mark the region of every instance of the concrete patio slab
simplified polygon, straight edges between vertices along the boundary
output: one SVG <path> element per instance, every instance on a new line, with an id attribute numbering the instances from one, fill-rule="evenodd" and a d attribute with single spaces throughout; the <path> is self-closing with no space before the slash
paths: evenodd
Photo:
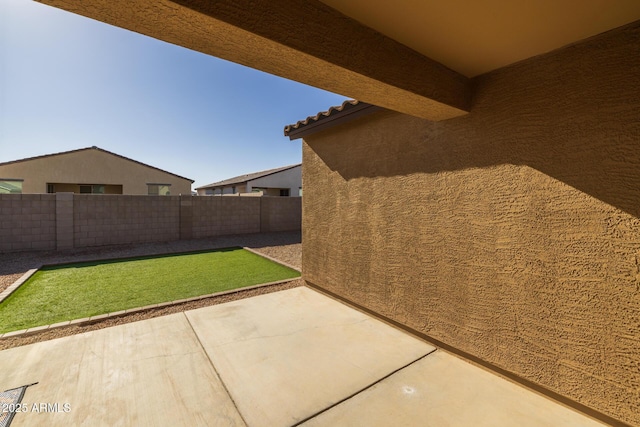
<path id="1" fill-rule="evenodd" d="M 287 290 L 58 339 L 0 351 L 0 391 L 38 382 L 28 388 L 22 402 L 29 411 L 16 415 L 11 426 L 98 426 L 163 425 L 186 426 L 292 426 L 384 426 L 391 425 L 424 426 L 597 426 L 602 424 L 490 372 L 462 360 L 308 288 L 300 287 Z"/>
<path id="2" fill-rule="evenodd" d="M 441 350 L 439 350 L 387 378 L 360 394 L 332 408 L 302 425 L 306 427 L 333 426 L 387 426 L 392 425 L 415 426 L 461 426 L 523 427 L 544 426 L 600 426 L 604 425 L 520 386 L 462 360 Z"/>
<path id="3" fill-rule="evenodd" d="M 434 351 L 434 347 L 336 301 L 307 288 L 301 287 L 210 307 L 185 312 L 206 351 L 248 425 L 253 426 L 289 426 L 304 420 L 349 397 L 406 365 Z"/>
<path id="4" fill-rule="evenodd" d="M 175 314 L 11 349 L 0 352 L 0 389 L 4 390 L 32 383 L 39 383 L 28 388 L 22 401 L 30 411 L 16 414 L 11 427 L 40 425 L 53 426 L 121 426 L 144 425 L 205 426 L 243 426 L 243 422 L 201 347 L 183 313 Z M 33 412 L 34 404 L 51 404 L 50 411 Z"/>

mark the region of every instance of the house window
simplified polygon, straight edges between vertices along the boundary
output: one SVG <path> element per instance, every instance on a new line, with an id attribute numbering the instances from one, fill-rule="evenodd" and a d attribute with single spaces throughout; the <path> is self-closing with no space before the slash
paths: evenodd
<path id="1" fill-rule="evenodd" d="M 0 194 L 22 194 L 22 190 L 23 180 L 19 179 L 0 179 Z"/>
<path id="2" fill-rule="evenodd" d="M 283 197 L 288 197 L 290 194 L 290 190 L 288 189 L 280 189 L 280 196 Z"/>
<path id="3" fill-rule="evenodd" d="M 54 184 L 49 184 L 48 182 L 47 187 L 47 194 L 48 192 L 50 194 L 55 193 L 55 188 Z"/>
<path id="4" fill-rule="evenodd" d="M 105 192 L 105 186 L 103 185 L 80 185 L 80 193 L 83 194 L 104 194 Z"/>
<path id="5" fill-rule="evenodd" d="M 147 184 L 148 188 L 148 195 L 161 196 L 166 196 L 170 195 L 170 188 L 169 188 L 171 184 Z"/>
<path id="6" fill-rule="evenodd" d="M 232 186 L 232 194 L 236 194 L 236 187 L 234 186 Z"/>

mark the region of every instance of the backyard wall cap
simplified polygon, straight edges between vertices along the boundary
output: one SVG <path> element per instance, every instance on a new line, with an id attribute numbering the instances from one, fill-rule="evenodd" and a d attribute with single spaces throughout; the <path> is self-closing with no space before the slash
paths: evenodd
<path id="1" fill-rule="evenodd" d="M 346 123 L 355 119 L 374 112 L 383 110 L 383 108 L 356 100 L 345 100 L 341 106 L 330 107 L 327 111 L 321 112 L 314 116 L 310 116 L 305 119 L 284 127 L 284 135 L 293 140 L 301 138 L 305 136 L 337 125 Z"/>

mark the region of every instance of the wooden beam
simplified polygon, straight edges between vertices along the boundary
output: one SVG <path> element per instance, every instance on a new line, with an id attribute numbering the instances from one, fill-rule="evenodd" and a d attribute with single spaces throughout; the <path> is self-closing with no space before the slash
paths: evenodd
<path id="1" fill-rule="evenodd" d="M 278 0 L 268 1 L 242 0 L 135 0 L 37 0 L 43 3 L 168 42 L 363 101 L 375 105 L 431 120 L 442 120 L 467 114 L 470 103 L 470 84 L 469 79 L 346 16 L 316 0 Z"/>

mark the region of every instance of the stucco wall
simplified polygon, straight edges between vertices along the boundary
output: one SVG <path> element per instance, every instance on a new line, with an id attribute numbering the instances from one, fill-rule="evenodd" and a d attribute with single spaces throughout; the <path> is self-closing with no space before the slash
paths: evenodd
<path id="1" fill-rule="evenodd" d="M 303 279 L 459 350 L 619 420 L 640 425 L 640 95 L 640 25 L 636 25 L 476 78 L 472 112 L 468 116 L 436 123 L 386 111 L 305 138 L 303 149 Z"/>
<path id="2" fill-rule="evenodd" d="M 122 185 L 123 194 L 136 195 L 148 195 L 147 184 L 171 184 L 170 190 L 172 195 L 191 195 L 191 182 L 168 173 L 133 162 L 97 149 L 89 149 L 2 165 L 0 165 L 0 178 L 23 179 L 23 193 L 47 193 L 46 183 L 95 184 Z"/>

